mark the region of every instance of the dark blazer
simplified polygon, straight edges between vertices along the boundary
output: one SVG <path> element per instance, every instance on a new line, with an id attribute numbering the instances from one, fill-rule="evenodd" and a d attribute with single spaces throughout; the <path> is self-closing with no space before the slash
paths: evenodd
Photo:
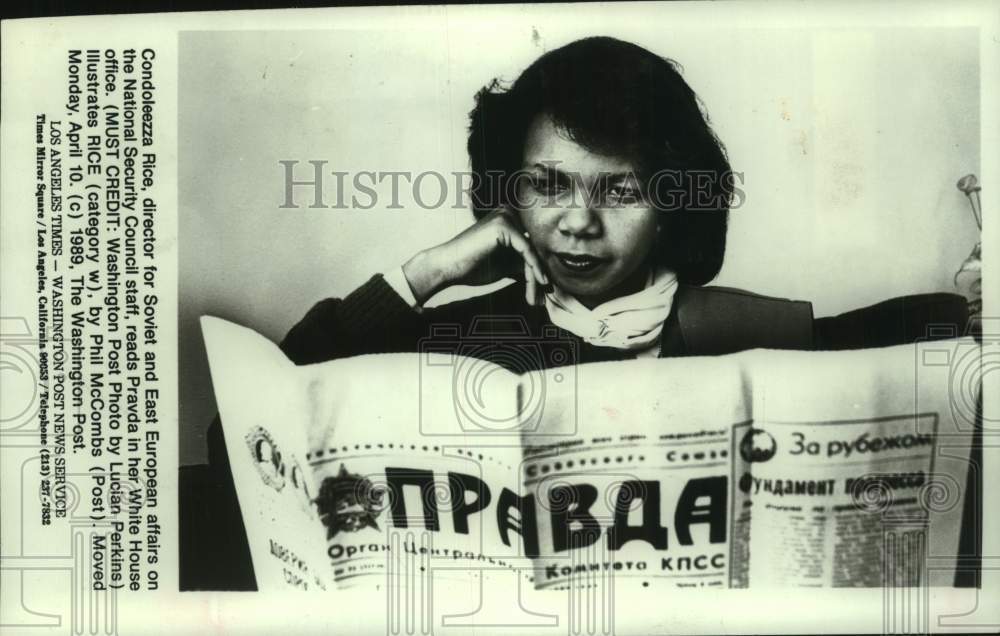
<path id="1" fill-rule="evenodd" d="M 568 364 L 630 359 L 635 356 L 626 351 L 592 345 L 552 325 L 544 308 L 526 305 L 523 283 L 516 283 L 491 294 L 416 312 L 378 274 L 343 299 L 329 299 L 318 302 L 284 339 L 280 346 L 295 364 L 306 364 L 370 353 L 417 352 L 427 347 L 445 348 L 494 361 L 516 372 Z M 923 338 L 950 337 L 963 333 L 968 317 L 964 298 L 951 294 L 929 294 L 895 299 L 838 316 L 814 319 L 811 303 L 774 298 L 725 287 L 695 287 L 681 285 L 661 334 L 660 357 L 728 354 L 755 348 L 806 350 L 856 349 L 908 343 Z M 208 431 L 209 465 L 182 470 L 180 507 L 181 535 L 181 589 L 256 589 L 245 532 L 234 489 L 220 421 L 217 417 Z M 513 357 L 501 354 L 504 346 L 524 346 L 527 342 L 533 355 Z"/>
<path id="2" fill-rule="evenodd" d="M 288 334 L 280 346 L 297 365 L 369 353 L 418 352 L 422 347 L 466 343 L 514 344 L 531 342 L 542 351 L 542 359 L 533 359 L 538 368 L 567 364 L 629 359 L 635 357 L 630 352 L 608 347 L 594 346 L 552 324 L 544 307 L 528 306 L 524 299 L 524 283 L 516 283 L 490 294 L 416 312 L 379 276 L 374 277 L 345 298 L 320 301 Z M 691 355 L 717 355 L 761 347 L 785 349 L 813 349 L 814 325 L 811 303 L 771 298 L 733 289 L 680 286 L 661 335 L 660 357 Z M 553 347 L 572 351 L 571 357 L 546 355 Z M 482 347 L 464 347 L 472 356 L 489 356 Z M 506 356 L 497 358 L 498 364 L 512 364 Z M 526 368 L 511 368 L 522 373 Z"/>

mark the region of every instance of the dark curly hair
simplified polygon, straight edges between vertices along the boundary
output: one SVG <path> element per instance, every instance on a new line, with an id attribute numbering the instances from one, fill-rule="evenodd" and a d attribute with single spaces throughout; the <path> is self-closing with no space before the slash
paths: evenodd
<path id="1" fill-rule="evenodd" d="M 471 199 L 476 218 L 514 200 L 511 175 L 521 169 L 526 132 L 537 116 L 546 113 L 572 140 L 596 153 L 626 157 L 632 162 L 652 202 L 675 201 L 679 186 L 691 191 L 696 176 L 699 192 L 697 210 L 690 200 L 666 209 L 659 204 L 661 228 L 657 259 L 675 272 L 682 283 L 704 285 L 718 274 L 724 258 L 728 214 L 733 191 L 732 174 L 724 147 L 712 130 L 695 93 L 680 75 L 677 64 L 634 44 L 607 37 L 589 37 L 548 52 L 536 60 L 506 90 L 497 78 L 478 92 L 470 118 L 468 148 L 472 173 Z M 653 178 L 670 170 L 675 178 Z"/>

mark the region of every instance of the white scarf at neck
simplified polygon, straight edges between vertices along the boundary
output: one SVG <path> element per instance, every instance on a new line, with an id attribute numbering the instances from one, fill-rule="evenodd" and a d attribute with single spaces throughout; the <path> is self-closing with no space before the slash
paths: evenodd
<path id="1" fill-rule="evenodd" d="M 659 337 L 663 324 L 670 312 L 677 287 L 676 275 L 670 270 L 659 268 L 655 272 L 651 270 L 644 289 L 633 294 L 613 299 L 590 310 L 572 296 L 555 286 L 552 292 L 546 294 L 545 300 L 550 320 L 556 325 L 577 335 L 590 344 L 629 350 L 645 349 L 653 345 Z"/>

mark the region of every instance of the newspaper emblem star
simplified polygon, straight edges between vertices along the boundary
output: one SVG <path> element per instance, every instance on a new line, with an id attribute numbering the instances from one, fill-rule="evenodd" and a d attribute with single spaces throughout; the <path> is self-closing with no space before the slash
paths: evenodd
<path id="1" fill-rule="evenodd" d="M 384 509 L 384 489 L 378 488 L 368 479 L 348 472 L 345 465 L 341 464 L 338 475 L 324 479 L 320 487 L 319 495 L 314 501 L 317 506 L 321 519 L 328 530 L 327 538 L 330 539 L 340 532 L 357 532 L 367 527 L 380 530 L 376 520 Z"/>

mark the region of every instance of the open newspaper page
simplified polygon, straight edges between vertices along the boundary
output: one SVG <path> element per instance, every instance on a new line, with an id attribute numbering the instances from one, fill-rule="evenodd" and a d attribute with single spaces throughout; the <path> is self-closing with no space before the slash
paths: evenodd
<path id="1" fill-rule="evenodd" d="M 790 352 L 777 356 L 761 352 L 747 353 L 747 368 L 753 379 L 753 421 L 733 429 L 733 524 L 734 584 L 755 586 L 853 586 L 862 587 L 952 585 L 956 570 L 962 507 L 970 456 L 969 438 L 962 431 L 968 424 L 953 397 L 958 386 L 946 363 L 956 357 L 979 358 L 981 348 L 971 338 L 948 343 L 931 343 L 855 352 L 816 354 Z"/>
<path id="2" fill-rule="evenodd" d="M 548 404 L 556 406 L 525 439 L 536 439 L 551 429 L 567 430 L 570 417 L 577 430 L 572 438 L 542 447 L 526 447 L 525 486 L 550 503 L 552 513 L 539 516 L 545 542 L 537 574 L 540 586 L 591 585 L 605 569 L 614 572 L 618 585 L 700 587 L 876 587 L 888 585 L 953 585 L 970 446 L 949 394 L 955 390 L 946 365 L 914 367 L 915 357 L 979 356 L 979 346 L 969 338 L 945 345 L 928 343 L 852 352 L 781 352 L 760 350 L 725 357 L 580 365 L 573 391 L 553 382 Z M 934 571 L 926 571 L 927 555 L 936 555 Z"/>
<path id="3" fill-rule="evenodd" d="M 305 589 L 327 589 L 330 582 L 318 514 L 313 501 L 315 491 L 314 478 L 305 461 L 306 439 L 301 413 L 305 413 L 306 403 L 297 369 L 274 344 L 247 329 L 240 328 L 217 319 L 206 318 L 203 322 L 217 400 L 227 423 L 225 434 L 230 465 L 236 483 L 248 485 L 237 489 L 259 590 L 275 590 L 287 586 Z"/>
<path id="4" fill-rule="evenodd" d="M 433 560 L 437 580 L 466 582 L 470 572 L 518 569 L 520 530 L 509 520 L 498 525 L 496 509 L 516 499 L 520 451 L 516 438 L 518 377 L 491 363 L 438 353 L 365 356 L 296 368 L 275 345 L 251 331 L 214 318 L 204 318 L 205 333 L 227 444 L 260 590 L 290 585 L 307 589 L 327 579 L 340 588 L 363 586 L 380 590 L 387 582 L 405 584 L 408 572 L 430 571 Z M 453 398 L 456 375 L 465 364 L 490 376 L 470 405 Z M 486 446 L 464 429 L 484 419 L 507 427 L 506 440 Z M 522 563 L 521 575 L 530 578 Z"/>
<path id="5" fill-rule="evenodd" d="M 612 577 L 618 592 L 649 587 L 729 586 L 728 511 L 731 436 L 734 426 L 750 419 L 750 385 L 744 381 L 739 356 L 688 358 L 682 362 L 658 360 L 579 365 L 572 384 L 554 382 L 555 376 L 568 370 L 552 370 L 543 375 L 550 390 L 536 430 L 525 430 L 524 486 L 544 507 L 538 518 L 542 545 L 535 576 L 540 589 L 558 589 L 573 585 L 592 586 Z"/>
<path id="6" fill-rule="evenodd" d="M 915 375 L 912 357 L 941 353 L 942 344 L 929 343 L 853 352 L 800 353 L 758 350 L 729 356 L 578 365 L 516 376 L 486 361 L 436 353 L 366 356 L 295 368 L 263 337 L 216 319 L 204 320 L 222 414 L 260 586 L 307 584 L 285 565 L 291 554 L 315 556 L 326 552 L 326 571 L 338 587 L 423 585 L 425 580 L 474 581 L 494 570 L 514 572 L 538 590 L 615 585 L 620 591 L 634 587 L 870 587 L 953 583 L 969 450 L 950 406 L 948 368 L 932 366 Z M 456 380 L 465 364 L 491 377 L 476 396 L 454 399 Z M 520 442 L 483 443 L 481 422 L 516 424 Z M 279 414 L 260 402 L 275 402 L 259 384 L 273 375 L 272 389 L 284 396 Z M 970 339 L 953 342 L 967 355 L 978 355 L 978 345 Z M 212 353 L 224 346 L 241 354 L 216 363 Z M 928 572 L 926 555 L 944 557 Z M 416 564 L 427 575 L 405 576 Z M 391 402 L 371 398 L 392 394 Z M 277 503 L 283 485 L 290 491 Z"/>

